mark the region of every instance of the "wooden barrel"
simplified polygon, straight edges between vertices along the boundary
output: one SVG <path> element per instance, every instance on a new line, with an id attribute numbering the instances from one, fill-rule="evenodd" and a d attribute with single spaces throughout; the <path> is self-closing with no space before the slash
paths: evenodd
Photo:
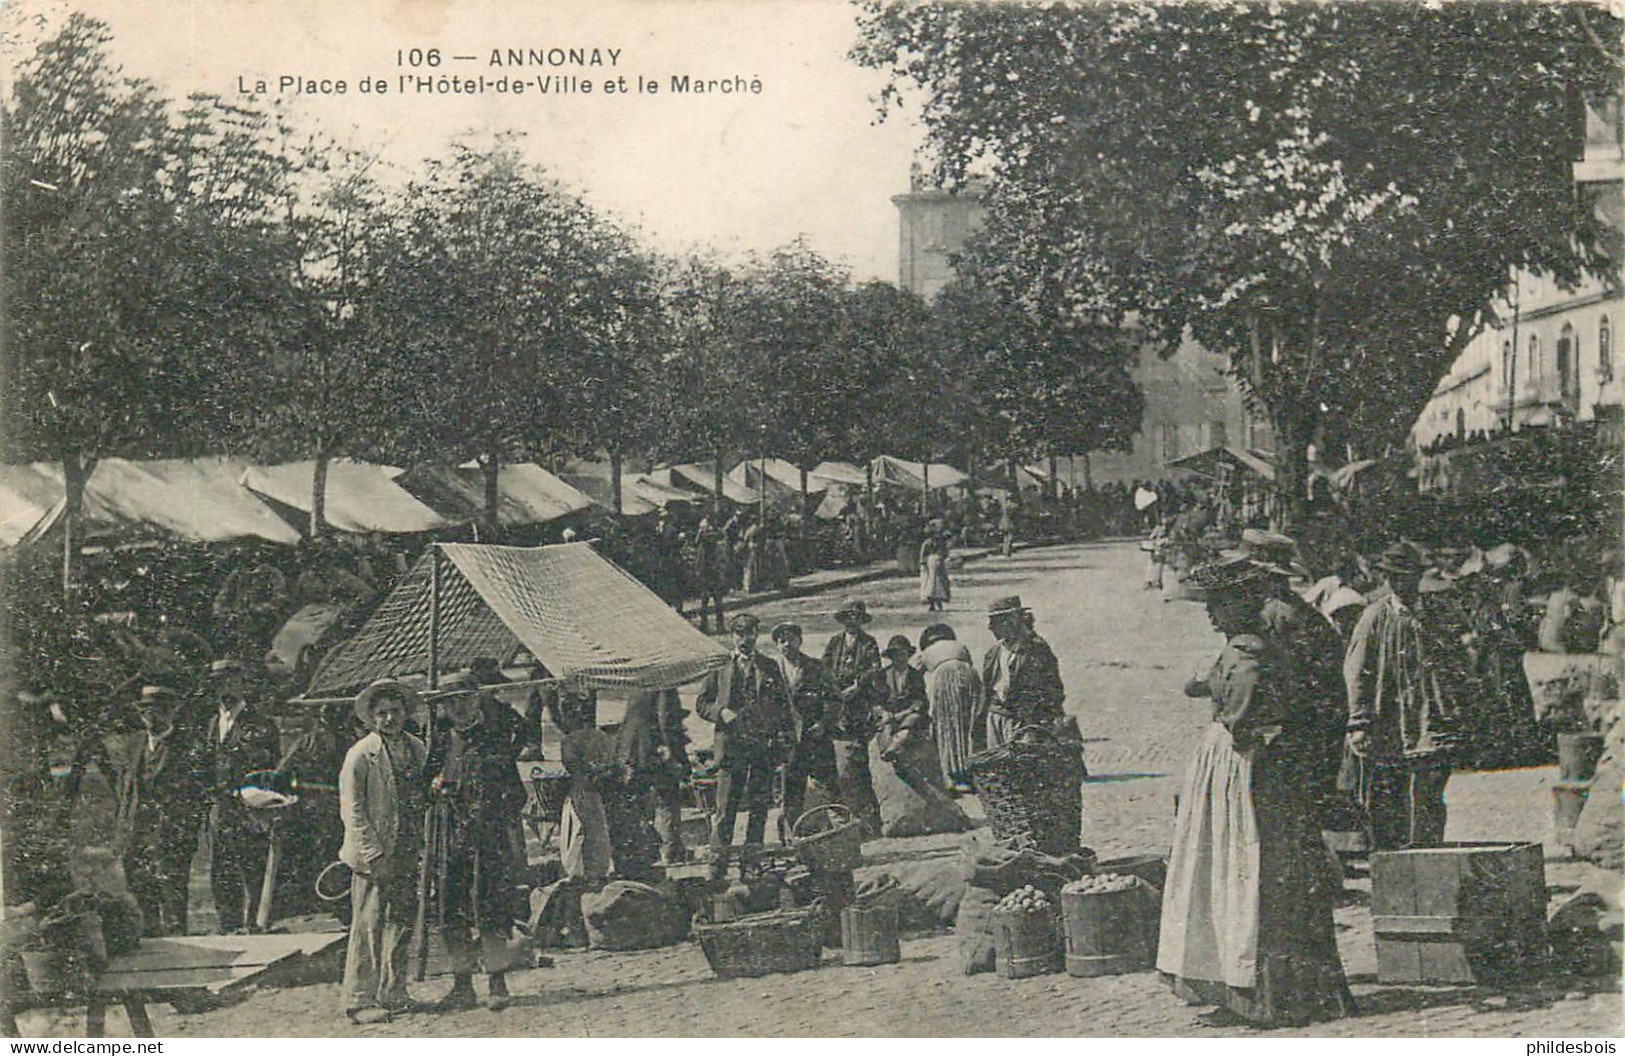
<path id="1" fill-rule="evenodd" d="M 998 977 L 1014 979 L 1057 972 L 1062 969 L 1062 950 L 1054 915 L 1050 913 L 1016 913 L 995 910 L 991 915 L 995 952 L 995 970 Z"/>
<path id="2" fill-rule="evenodd" d="M 1068 975 L 1083 977 L 1119 974 L 1148 968 L 1154 955 L 1154 930 L 1159 922 L 1149 919 L 1149 891 L 1137 885 L 1126 890 L 1106 892 L 1071 892 L 1063 889 L 1061 896 L 1065 935 L 1065 964 Z"/>
<path id="3" fill-rule="evenodd" d="M 898 912 L 895 907 L 871 906 L 849 906 L 841 911 L 840 917 L 842 946 L 842 963 L 846 965 L 874 965 L 899 963 L 900 955 Z"/>
<path id="4" fill-rule="evenodd" d="M 1561 778 L 1568 782 L 1589 781 L 1595 777 L 1597 765 L 1604 749 L 1605 739 L 1602 734 L 1587 732 L 1557 734 L 1557 749 Z"/>

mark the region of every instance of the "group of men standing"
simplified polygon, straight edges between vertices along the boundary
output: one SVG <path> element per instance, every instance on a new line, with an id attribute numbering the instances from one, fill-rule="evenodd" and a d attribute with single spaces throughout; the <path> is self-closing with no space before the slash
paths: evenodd
<path id="1" fill-rule="evenodd" d="M 810 784 L 815 784 L 859 819 L 872 836 L 881 832 L 881 808 L 874 789 L 870 754 L 877 732 L 901 733 L 929 726 L 930 708 L 920 673 L 907 665 L 913 647 L 900 635 L 884 649 L 864 627 L 873 619 L 860 599 L 847 598 L 831 616 L 840 627 L 817 658 L 805 652 L 803 627 L 787 621 L 770 630 L 780 656 L 775 660 L 757 651 L 761 622 L 751 613 L 735 615 L 729 625 L 735 645 L 728 663 L 702 680 L 695 705 L 700 716 L 713 724 L 717 779 L 711 840 L 713 873 L 721 875 L 740 807 L 747 813 L 745 845 L 763 843 L 776 782 L 781 782 L 782 824 L 788 829 L 801 816 Z M 1064 690 L 1055 654 L 1034 630 L 1031 610 L 1013 596 L 995 600 L 989 608 L 989 627 L 998 641 L 984 657 L 981 706 L 990 745 L 1002 744 L 1027 725 L 1053 727 L 1063 719 Z"/>

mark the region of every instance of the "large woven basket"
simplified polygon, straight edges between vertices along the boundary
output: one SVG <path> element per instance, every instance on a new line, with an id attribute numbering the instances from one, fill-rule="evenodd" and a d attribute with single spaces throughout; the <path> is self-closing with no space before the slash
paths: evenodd
<path id="1" fill-rule="evenodd" d="M 850 871 L 862 863 L 863 824 L 843 805 L 831 803 L 816 807 L 803 814 L 791 828 L 791 841 L 798 855 L 810 868 L 829 873 Z M 822 819 L 823 829 L 815 827 L 821 822 L 810 822 L 816 818 Z"/>
<path id="2" fill-rule="evenodd" d="M 1041 727 L 1025 727 L 1009 743 L 972 755 L 967 768 L 996 840 L 1019 847 L 1029 847 L 1053 856 L 1077 852 L 1081 842 L 1081 788 L 1085 773 L 1081 743 L 1062 740 Z"/>
<path id="3" fill-rule="evenodd" d="M 823 926 L 823 913 L 820 906 L 815 905 L 794 910 L 755 915 L 724 923 L 694 925 L 692 929 L 713 972 L 720 978 L 739 978 L 800 971 L 817 967 L 821 951 L 820 933 Z"/>

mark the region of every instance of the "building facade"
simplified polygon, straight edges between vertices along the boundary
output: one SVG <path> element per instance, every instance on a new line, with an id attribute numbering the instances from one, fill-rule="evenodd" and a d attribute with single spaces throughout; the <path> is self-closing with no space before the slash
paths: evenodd
<path id="1" fill-rule="evenodd" d="M 1249 413 L 1238 390 L 1225 373 L 1226 358 L 1187 340 L 1168 357 L 1145 347 L 1129 370 L 1145 397 L 1144 416 L 1130 452 L 1097 452 L 1084 459 L 1063 460 L 1060 469 L 1074 483 L 1082 483 L 1086 474 L 1096 483 L 1162 480 L 1184 475 L 1167 464 L 1218 446 L 1267 452 L 1272 447 L 1267 426 Z M 926 185 L 917 169 L 911 176 L 911 191 L 891 198 L 900 213 L 899 285 L 930 302 L 953 277 L 952 257 L 981 224 L 985 214 L 974 185 L 964 194 L 954 194 Z"/>
<path id="2" fill-rule="evenodd" d="M 1615 346 L 1625 315 L 1625 298 L 1618 287 L 1589 279 L 1573 290 L 1559 289 L 1552 280 L 1526 273 L 1516 273 L 1496 311 L 1502 322 L 1478 335 L 1457 360 L 1412 429 L 1412 440 L 1421 451 L 1464 443 L 1480 434 L 1485 436 L 1533 427 L 1558 426 L 1619 416 L 1622 392 Z M 1620 101 L 1617 97 L 1601 109 L 1588 110 L 1584 148 L 1573 166 L 1577 192 L 1587 196 L 1616 233 L 1621 230 L 1625 203 L 1625 150 L 1622 146 Z"/>

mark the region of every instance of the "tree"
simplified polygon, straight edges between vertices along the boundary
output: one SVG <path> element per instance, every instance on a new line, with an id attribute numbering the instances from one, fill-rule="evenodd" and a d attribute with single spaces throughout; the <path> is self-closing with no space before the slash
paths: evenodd
<path id="1" fill-rule="evenodd" d="M 1619 20 L 1578 4 L 1288 5 L 1146 3 L 1042 7 L 865 5 L 856 61 L 890 71 L 889 104 L 910 84 L 924 90 L 923 114 L 943 179 L 954 183 L 982 164 L 990 183 L 984 260 L 1031 304 L 1047 304 L 1056 316 L 1116 326 L 1132 314 L 1167 348 L 1185 334 L 1230 357 L 1231 371 L 1275 427 L 1279 479 L 1293 509 L 1302 504 L 1306 446 L 1373 450 L 1398 444 L 1461 349 L 1493 316 L 1493 304 L 1515 268 L 1548 274 L 1564 285 L 1612 270 L 1604 227 L 1571 187 L 1574 99 L 1598 99 L 1618 83 L 1617 65 L 1594 41 L 1618 38 Z"/>
<path id="2" fill-rule="evenodd" d="M 203 354 L 252 329 L 266 233 L 258 161 L 224 109 L 200 99 L 181 125 L 150 84 L 126 78 L 107 56 L 108 26 L 76 13 L 22 65 L 3 118 L 7 149 L 0 164 L 6 250 L 4 336 L 11 371 L 4 393 L 8 457 L 59 461 L 65 481 L 63 583 L 68 589 L 84 490 L 98 460 L 106 455 L 184 456 L 218 440 L 213 404 L 199 398 Z M 190 149 L 211 129 L 214 149 L 205 163 Z"/>
<path id="3" fill-rule="evenodd" d="M 627 284 L 642 281 L 641 268 L 624 236 L 604 223 L 581 198 L 523 159 L 514 138 L 502 136 L 493 145 L 454 142 L 449 158 L 428 160 L 427 175 L 409 190 L 404 257 L 390 284 L 391 316 L 411 322 L 400 347 L 411 365 L 414 409 L 409 450 L 436 459 L 474 458 L 483 472 L 487 530 L 495 534 L 500 465 L 506 461 L 554 457 L 581 449 L 589 432 L 575 416 L 604 413 L 605 403 L 573 401 L 576 387 L 602 385 L 635 335 L 629 312 L 638 295 Z"/>

